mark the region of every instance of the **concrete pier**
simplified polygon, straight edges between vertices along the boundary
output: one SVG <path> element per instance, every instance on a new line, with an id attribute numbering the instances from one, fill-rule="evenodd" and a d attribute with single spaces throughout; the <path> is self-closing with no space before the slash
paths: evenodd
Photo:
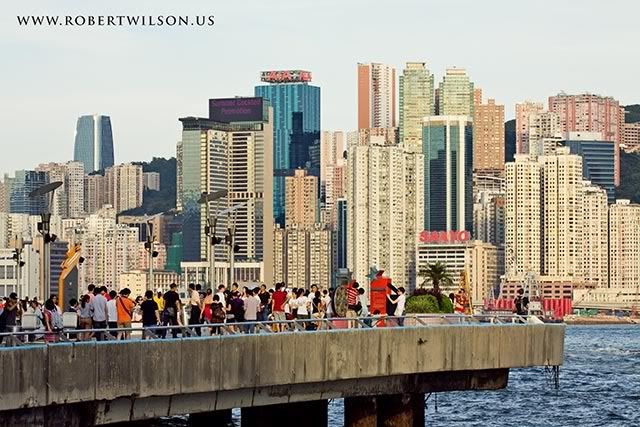
<path id="1" fill-rule="evenodd" d="M 68 426 L 140 421 L 175 415 L 194 414 L 194 418 L 226 415 L 231 408 L 242 408 L 245 425 L 293 413 L 304 414 L 306 419 L 326 426 L 327 399 L 345 398 L 345 424 L 351 426 L 396 425 L 420 425 L 424 415 L 419 404 L 425 393 L 458 390 L 487 390 L 507 387 L 509 369 L 514 367 L 559 366 L 563 363 L 564 325 L 486 325 L 439 325 L 396 328 L 333 330 L 140 341 L 84 342 L 0 348 L 0 364 L 3 370 L 3 380 L 0 384 L 0 426 L 54 426 L 60 419 Z"/>

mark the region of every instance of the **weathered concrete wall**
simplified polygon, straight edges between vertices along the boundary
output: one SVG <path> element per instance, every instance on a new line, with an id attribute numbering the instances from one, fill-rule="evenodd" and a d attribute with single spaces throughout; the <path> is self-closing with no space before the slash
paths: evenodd
<path id="1" fill-rule="evenodd" d="M 5 380 L 0 383 L 0 411 L 58 404 L 93 401 L 107 402 L 98 413 L 103 422 L 120 421 L 120 411 L 135 419 L 182 413 L 331 398 L 345 396 L 345 390 L 328 387 L 325 395 L 318 391 L 321 384 L 351 382 L 356 389 L 369 379 L 371 384 L 378 384 L 380 395 L 396 381 L 405 382 L 408 374 L 415 382 L 425 377 L 413 375 L 454 371 L 499 371 L 514 367 L 561 365 L 563 360 L 564 325 L 461 325 L 402 328 L 359 329 L 198 338 L 179 340 L 88 342 L 0 349 L 0 366 Z M 428 385 L 414 386 L 427 391 Z M 352 395 L 362 395 L 353 389 Z"/>

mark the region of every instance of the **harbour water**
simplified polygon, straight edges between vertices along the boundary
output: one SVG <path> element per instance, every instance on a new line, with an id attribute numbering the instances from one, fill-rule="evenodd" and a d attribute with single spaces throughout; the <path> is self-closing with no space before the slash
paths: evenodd
<path id="1" fill-rule="evenodd" d="M 551 375 L 543 369 L 511 370 L 508 388 L 497 391 L 439 393 L 429 396 L 426 402 L 427 413 L 425 426 L 516 426 L 520 427 L 561 426 L 640 426 L 640 326 L 617 326 L 568 326 L 565 344 L 565 364 L 560 368 L 559 389 L 555 389 Z M 343 401 L 330 401 L 330 425 L 337 427 L 343 424 Z M 161 426 L 175 426 L 186 425 L 185 419 L 175 419 L 162 421 Z M 234 411 L 234 419 L 239 426 L 239 411 Z"/>

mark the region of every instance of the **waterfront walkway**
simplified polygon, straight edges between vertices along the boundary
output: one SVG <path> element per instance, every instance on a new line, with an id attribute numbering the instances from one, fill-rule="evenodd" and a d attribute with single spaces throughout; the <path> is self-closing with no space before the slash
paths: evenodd
<path id="1" fill-rule="evenodd" d="M 0 425 L 51 425 L 52 420 L 64 419 L 71 425 L 87 425 L 134 421 L 183 414 L 214 419 L 227 416 L 231 408 L 242 408 L 243 425 L 270 425 L 284 416 L 303 415 L 310 425 L 327 425 L 327 399 L 345 398 L 345 426 L 410 425 L 424 423 L 424 392 L 502 388 L 507 385 L 509 369 L 515 367 L 558 366 L 563 363 L 564 325 L 529 324 L 519 317 L 407 316 L 404 327 L 374 327 L 373 319 L 329 319 L 318 330 L 310 331 L 300 321 L 288 323 L 287 332 L 274 333 L 269 322 L 255 322 L 252 334 L 231 330 L 221 335 L 198 337 L 193 330 L 178 339 L 133 339 L 125 341 L 70 341 L 47 345 L 24 343 L 14 334 L 14 347 L 0 348 L 0 361 L 5 379 L 0 385 Z"/>

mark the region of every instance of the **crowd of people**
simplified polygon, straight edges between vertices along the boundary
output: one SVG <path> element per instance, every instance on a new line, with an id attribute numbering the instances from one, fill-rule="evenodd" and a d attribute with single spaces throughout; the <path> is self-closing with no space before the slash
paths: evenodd
<path id="1" fill-rule="evenodd" d="M 257 287 L 241 287 L 236 282 L 229 288 L 222 284 L 215 289 L 204 289 L 198 284 L 189 284 L 185 300 L 181 300 L 176 284 L 172 284 L 167 292 L 149 290 L 133 299 L 131 289 L 125 288 L 117 292 L 102 286 L 89 285 L 79 299 L 69 299 L 67 309 L 75 323 L 74 339 L 81 340 L 130 339 L 132 323 L 141 323 L 144 331 L 143 338 L 157 336 L 164 338 L 169 334 L 174 338 L 183 333 L 184 327 L 189 327 L 192 334 L 202 335 L 204 329 L 207 334 L 219 334 L 222 327 L 238 332 L 254 333 L 257 321 L 266 322 L 271 320 L 270 326 L 276 332 L 289 328 L 288 320 L 299 319 L 306 330 L 322 329 L 325 325 L 322 319 L 334 317 L 333 290 L 321 289 L 314 285 L 309 289 L 287 288 L 284 283 L 278 283 L 270 290 L 263 284 Z M 21 300 L 13 293 L 0 302 L 0 332 L 11 332 L 18 329 L 25 314 L 32 314 L 35 321 L 32 330 L 48 342 L 57 341 L 64 326 L 64 313 L 55 294 L 43 303 L 27 297 Z M 347 307 L 346 318 L 367 317 L 370 313 L 365 291 L 355 282 L 347 287 Z M 391 315 L 400 316 L 404 314 L 404 288 L 395 289 L 389 296 L 386 309 Z"/>

